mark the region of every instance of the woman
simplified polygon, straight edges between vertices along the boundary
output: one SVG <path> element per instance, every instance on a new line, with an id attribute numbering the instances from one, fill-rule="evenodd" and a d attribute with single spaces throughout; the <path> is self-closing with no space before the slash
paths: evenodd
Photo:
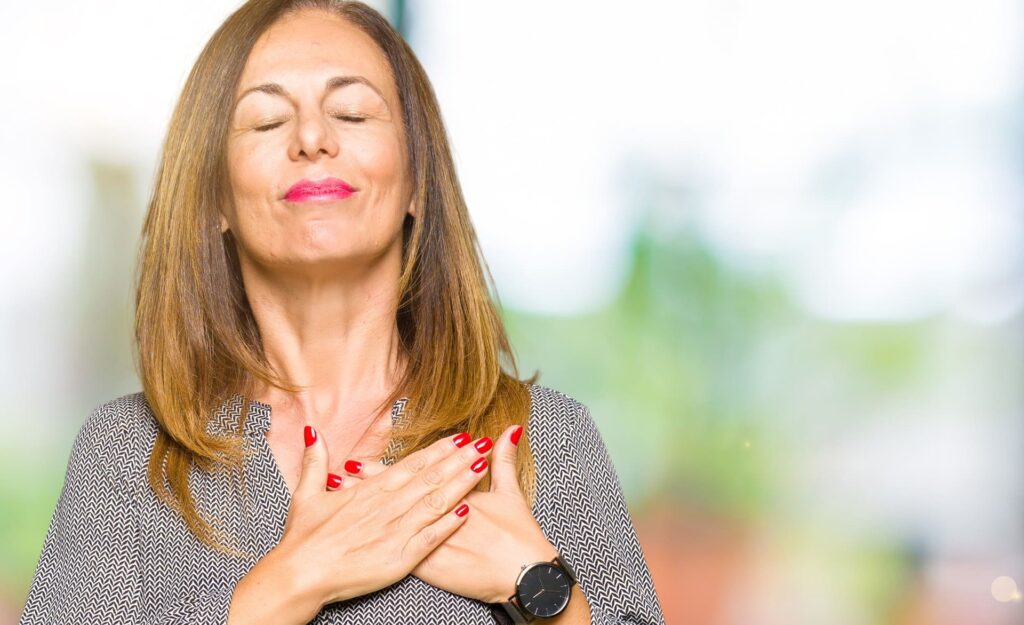
<path id="1" fill-rule="evenodd" d="M 433 91 L 411 49 L 377 12 L 356 2 L 251 0 L 225 21 L 199 56 L 174 113 L 144 227 L 137 286 L 136 349 L 143 390 L 101 405 L 80 428 L 21 621 L 24 625 L 56 622 L 245 623 L 664 623 L 662 613 L 607 451 L 585 405 L 557 391 L 520 380 L 499 314 L 490 296 Z"/>

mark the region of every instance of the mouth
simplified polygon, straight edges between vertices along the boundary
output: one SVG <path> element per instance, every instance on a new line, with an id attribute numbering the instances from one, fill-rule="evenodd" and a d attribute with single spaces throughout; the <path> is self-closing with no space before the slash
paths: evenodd
<path id="1" fill-rule="evenodd" d="M 328 177 L 316 181 L 305 179 L 301 180 L 289 188 L 284 197 L 285 202 L 311 202 L 320 203 L 346 199 L 358 190 L 341 179 Z"/>

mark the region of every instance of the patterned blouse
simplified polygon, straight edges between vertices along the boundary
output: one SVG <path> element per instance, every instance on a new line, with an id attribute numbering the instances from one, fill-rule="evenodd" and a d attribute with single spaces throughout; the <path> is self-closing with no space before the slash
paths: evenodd
<path id="1" fill-rule="evenodd" d="M 158 500 L 146 481 L 146 466 L 159 427 L 142 392 L 137 392 L 103 403 L 84 422 L 73 443 L 64 482 L 48 530 L 19 625 L 66 623 L 225 624 L 234 587 L 257 561 L 221 554 L 196 539 L 177 515 Z M 589 603 L 593 625 L 631 624 L 664 625 L 664 617 L 613 464 L 587 407 L 562 392 L 531 384 L 532 407 L 527 427 L 538 475 L 533 513 L 545 535 L 570 564 Z M 238 545 L 250 554 L 266 554 L 282 537 L 291 497 L 265 435 L 270 425 L 270 405 L 254 401 L 243 432 L 250 451 L 243 469 L 247 487 L 242 496 L 228 473 L 191 470 L 192 492 L 204 517 L 216 516 L 240 539 Z M 494 606 L 431 586 L 411 574 L 391 585 L 362 596 L 324 605 L 311 624 L 401 625 L 495 624 Z M 207 429 L 222 432 L 236 428 L 244 397 L 236 394 L 217 410 Z M 403 416 L 407 398 L 400 398 L 391 409 L 393 423 Z M 388 464 L 394 462 L 391 449 L 382 460 Z"/>

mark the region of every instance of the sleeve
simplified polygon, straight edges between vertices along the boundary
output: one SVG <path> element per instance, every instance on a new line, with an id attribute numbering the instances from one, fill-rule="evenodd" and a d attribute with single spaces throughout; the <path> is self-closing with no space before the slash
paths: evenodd
<path id="1" fill-rule="evenodd" d="M 142 615 L 142 571 L 140 567 L 138 543 L 138 508 L 123 484 L 114 478 L 101 453 L 103 407 L 86 421 L 73 442 L 64 481 L 46 536 L 19 625 L 35 625 L 78 622 L 131 624 L 142 623 L 150 625 L 188 623 L 200 625 L 225 624 L 233 588 L 182 597 L 156 615 Z"/>
<path id="2" fill-rule="evenodd" d="M 621 489 L 621 484 L 603 440 L 587 408 L 581 403 L 575 401 L 577 418 L 573 434 L 566 445 L 564 486 L 557 489 L 557 503 L 566 515 L 566 531 L 561 532 L 559 549 L 575 572 L 580 586 L 591 608 L 592 625 L 665 625 L 665 620 L 652 579 Z"/>

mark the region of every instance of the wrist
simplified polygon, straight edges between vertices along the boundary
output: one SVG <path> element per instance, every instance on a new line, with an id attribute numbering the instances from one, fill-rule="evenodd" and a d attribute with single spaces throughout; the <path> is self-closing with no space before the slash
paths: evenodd
<path id="1" fill-rule="evenodd" d="M 264 591 L 278 596 L 279 601 L 290 614 L 300 616 L 302 624 L 314 619 L 322 607 L 331 600 L 318 581 L 310 578 L 311 567 L 302 566 L 295 558 L 291 552 L 279 544 L 268 552 L 264 558 L 257 563 L 256 567 L 262 567 L 264 574 L 271 583 Z"/>
<path id="2" fill-rule="evenodd" d="M 489 602 L 494 603 L 507 603 L 517 590 L 517 580 L 525 567 L 536 562 L 551 562 L 559 553 L 558 549 L 548 542 L 526 552 L 528 555 L 515 562 L 500 573 L 501 579 Z"/>
<path id="3" fill-rule="evenodd" d="M 294 599 L 288 583 L 288 577 L 280 572 L 273 555 L 269 554 L 254 565 L 236 584 L 233 590 L 228 610 L 227 625 L 248 625 L 256 623 L 272 623 L 276 625 L 297 625 L 308 622 L 298 610 L 298 602 Z"/>

